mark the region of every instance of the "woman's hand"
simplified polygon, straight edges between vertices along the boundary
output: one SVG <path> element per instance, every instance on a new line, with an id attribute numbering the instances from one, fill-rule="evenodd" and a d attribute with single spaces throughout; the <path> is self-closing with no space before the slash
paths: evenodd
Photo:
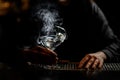
<path id="1" fill-rule="evenodd" d="M 30 48 L 26 49 L 25 49 L 21 52 L 23 52 L 24 58 L 26 61 L 27 62 L 38 64 L 50 64 L 48 65 L 52 64 L 56 64 L 56 63 L 58 59 L 57 54 L 53 51 L 47 48 L 45 48 L 41 46 L 36 46 L 36 47 L 29 49 Z"/>
<path id="2" fill-rule="evenodd" d="M 78 68 L 92 69 L 95 69 L 100 68 L 98 69 L 102 68 L 105 58 L 106 60 L 106 55 L 102 52 L 98 52 L 94 53 L 91 53 L 86 55 L 80 62 Z"/>

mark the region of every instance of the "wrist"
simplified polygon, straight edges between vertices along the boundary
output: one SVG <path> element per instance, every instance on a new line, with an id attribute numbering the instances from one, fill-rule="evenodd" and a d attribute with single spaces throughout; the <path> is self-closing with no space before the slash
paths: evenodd
<path id="1" fill-rule="evenodd" d="M 101 51 L 97 52 L 97 54 L 105 60 L 107 59 L 107 57 L 105 53 Z"/>

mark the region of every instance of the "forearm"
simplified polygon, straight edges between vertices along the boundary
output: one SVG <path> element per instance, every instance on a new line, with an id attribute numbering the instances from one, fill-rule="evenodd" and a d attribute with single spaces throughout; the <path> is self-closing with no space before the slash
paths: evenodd
<path id="1" fill-rule="evenodd" d="M 109 61 L 118 61 L 120 56 L 120 43 L 114 43 L 114 42 L 108 46 L 101 51 L 104 52 L 106 54 L 108 62 Z"/>
<path id="2" fill-rule="evenodd" d="M 101 32 L 100 30 L 102 36 L 105 40 L 106 43 L 102 43 L 106 45 L 106 47 L 100 51 L 103 52 L 106 56 L 108 61 L 113 61 L 113 58 L 116 62 L 116 59 L 117 61 L 120 55 L 120 42 L 119 38 L 115 35 L 113 31 L 110 27 L 108 22 L 104 14 L 98 5 L 94 2 L 92 2 L 92 4 L 93 16 L 94 14 L 97 20 L 98 20 L 100 25 L 102 26 L 100 26 L 101 30 L 100 28 Z"/>

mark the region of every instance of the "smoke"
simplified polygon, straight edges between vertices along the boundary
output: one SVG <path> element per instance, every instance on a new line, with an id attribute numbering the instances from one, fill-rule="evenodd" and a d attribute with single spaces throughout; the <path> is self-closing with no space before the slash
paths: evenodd
<path id="1" fill-rule="evenodd" d="M 53 31 L 54 26 L 57 21 L 56 16 L 57 18 L 58 14 L 57 12 L 53 12 L 53 13 L 48 10 L 44 10 L 40 11 L 41 13 L 40 18 L 42 18 L 43 22 L 43 26 L 42 31 L 43 31 L 48 34 L 52 31 Z"/>
<path id="2" fill-rule="evenodd" d="M 50 3 L 43 3 L 45 4 L 41 4 L 40 6 L 37 6 L 37 13 L 36 11 L 35 16 L 37 16 L 38 20 L 41 20 L 42 24 L 43 24 L 41 29 L 39 33 L 38 40 L 37 38 L 37 43 L 40 44 L 45 45 L 43 46 L 48 47 L 52 49 L 53 49 L 57 46 L 61 44 L 64 40 L 66 36 L 64 28 L 60 27 L 63 25 L 63 20 L 60 16 L 58 11 L 55 5 Z"/>
<path id="3" fill-rule="evenodd" d="M 57 26 L 61 26 L 62 24 L 62 18 L 60 18 L 59 14 L 57 10 L 58 9 L 55 9 L 56 6 L 54 4 L 46 3 L 44 4 L 43 4 L 40 6 L 38 6 L 38 10 L 39 9 L 36 13 L 35 16 L 36 14 L 37 18 L 41 20 L 43 25 L 41 30 L 42 32 L 42 34 L 48 35 L 53 32 L 54 32 L 54 28 Z"/>

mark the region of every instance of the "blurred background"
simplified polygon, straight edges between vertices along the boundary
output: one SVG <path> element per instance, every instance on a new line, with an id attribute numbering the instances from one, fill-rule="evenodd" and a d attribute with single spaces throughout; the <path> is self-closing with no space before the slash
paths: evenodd
<path id="1" fill-rule="evenodd" d="M 120 22 L 118 21 L 120 21 L 119 8 L 120 6 L 118 1 L 116 0 L 115 1 L 111 0 L 95 0 L 95 1 L 103 11 L 105 14 L 108 20 L 110 25 L 113 29 L 116 34 L 119 34 L 120 27 L 118 26 L 120 26 Z M 6 14 L 8 12 L 6 11 L 10 11 L 7 9 L 11 9 L 11 6 L 13 8 L 14 12 L 20 13 L 18 12 L 23 11 L 27 10 L 28 6 L 29 7 L 28 3 L 31 1 L 33 4 L 34 0 L 16 0 L 18 1 L 14 0 L 0 0 L 0 15 Z M 14 5 L 17 3 L 18 6 Z M 22 4 L 21 8 L 19 5 L 21 5 Z M 12 3 L 7 3 L 10 2 Z M 118 35 L 119 36 L 120 38 L 120 35 Z"/>

